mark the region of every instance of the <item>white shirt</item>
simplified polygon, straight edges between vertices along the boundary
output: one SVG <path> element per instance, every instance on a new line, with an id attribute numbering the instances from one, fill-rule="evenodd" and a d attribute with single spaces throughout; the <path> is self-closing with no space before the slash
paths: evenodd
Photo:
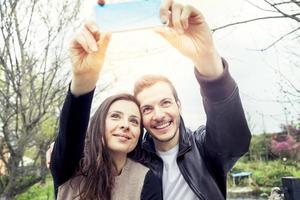
<path id="1" fill-rule="evenodd" d="M 157 150 L 158 155 L 160 156 L 163 161 L 164 164 L 163 169 L 163 199 L 166 200 L 194 200 L 198 199 L 197 197 L 191 189 L 183 177 L 178 167 L 176 160 L 179 148 L 179 145 L 176 145 L 176 146 L 169 150 L 170 151 L 162 152 Z"/>

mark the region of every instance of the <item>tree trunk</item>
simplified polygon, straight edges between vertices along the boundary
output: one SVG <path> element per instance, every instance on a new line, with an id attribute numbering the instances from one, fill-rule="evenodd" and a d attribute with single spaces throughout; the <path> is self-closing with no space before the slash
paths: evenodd
<path id="1" fill-rule="evenodd" d="M 46 151 L 44 147 L 41 147 L 41 153 L 40 158 L 41 162 L 40 169 L 41 175 L 40 173 L 41 177 L 41 184 L 45 184 L 46 183 L 46 179 L 47 171 L 48 170 L 46 164 Z M 44 144 L 43 146 L 45 146 Z"/>

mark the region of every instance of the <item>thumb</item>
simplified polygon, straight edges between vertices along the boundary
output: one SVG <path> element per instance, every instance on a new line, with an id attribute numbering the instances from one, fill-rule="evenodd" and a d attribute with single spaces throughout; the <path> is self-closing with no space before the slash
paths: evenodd
<path id="1" fill-rule="evenodd" d="M 176 46 L 176 43 L 179 35 L 174 29 L 167 27 L 156 27 L 154 30 L 154 32 L 160 35 L 168 42 L 173 46 Z"/>
<path id="2" fill-rule="evenodd" d="M 98 49 L 97 55 L 100 56 L 104 56 L 107 50 L 111 37 L 111 33 L 104 33 L 102 34 L 101 34 L 100 38 L 97 43 Z"/>

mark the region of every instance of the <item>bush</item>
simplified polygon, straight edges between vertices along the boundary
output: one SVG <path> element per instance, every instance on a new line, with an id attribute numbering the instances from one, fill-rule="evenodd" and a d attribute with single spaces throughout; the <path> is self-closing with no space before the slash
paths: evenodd
<path id="1" fill-rule="evenodd" d="M 287 176 L 289 176 L 300 177 L 300 164 L 296 162 L 290 161 L 284 162 L 280 160 L 275 160 L 277 161 L 273 161 L 265 162 L 267 161 L 245 162 L 238 162 L 234 167 L 231 172 L 234 173 L 245 171 L 252 172 L 252 176 L 251 176 L 253 184 L 252 183 L 253 186 L 262 187 L 278 187 L 282 185 L 281 182 L 281 178 Z"/>
<path id="2" fill-rule="evenodd" d="M 48 176 L 45 184 L 42 184 L 38 183 L 34 185 L 25 192 L 21 194 L 16 197 L 16 200 L 29 200 L 27 199 L 34 200 L 42 200 L 40 199 L 47 200 L 53 200 L 54 198 L 54 191 L 52 178 L 49 176 Z"/>

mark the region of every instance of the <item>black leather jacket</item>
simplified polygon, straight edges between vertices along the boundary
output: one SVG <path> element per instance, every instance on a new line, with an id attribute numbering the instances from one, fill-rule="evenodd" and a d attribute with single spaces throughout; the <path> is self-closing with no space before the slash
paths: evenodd
<path id="1" fill-rule="evenodd" d="M 202 126 L 193 132 L 185 127 L 183 120 L 181 118 L 180 129 L 179 150 L 177 158 L 177 164 L 184 178 L 198 198 L 202 200 L 219 200 L 226 199 L 226 175 L 239 158 L 248 151 L 251 137 L 244 114 L 239 95 L 238 89 L 235 83 L 228 73 L 227 63 L 223 60 L 225 68 L 223 75 L 217 80 L 207 80 L 195 71 L 196 77 L 201 86 L 201 90 L 204 106 L 207 116 L 207 121 L 206 126 Z M 163 162 L 156 153 L 154 143 L 152 137 L 147 133 L 141 142 L 140 140 L 139 147 L 130 155 L 134 158 L 152 169 L 162 180 Z"/>

